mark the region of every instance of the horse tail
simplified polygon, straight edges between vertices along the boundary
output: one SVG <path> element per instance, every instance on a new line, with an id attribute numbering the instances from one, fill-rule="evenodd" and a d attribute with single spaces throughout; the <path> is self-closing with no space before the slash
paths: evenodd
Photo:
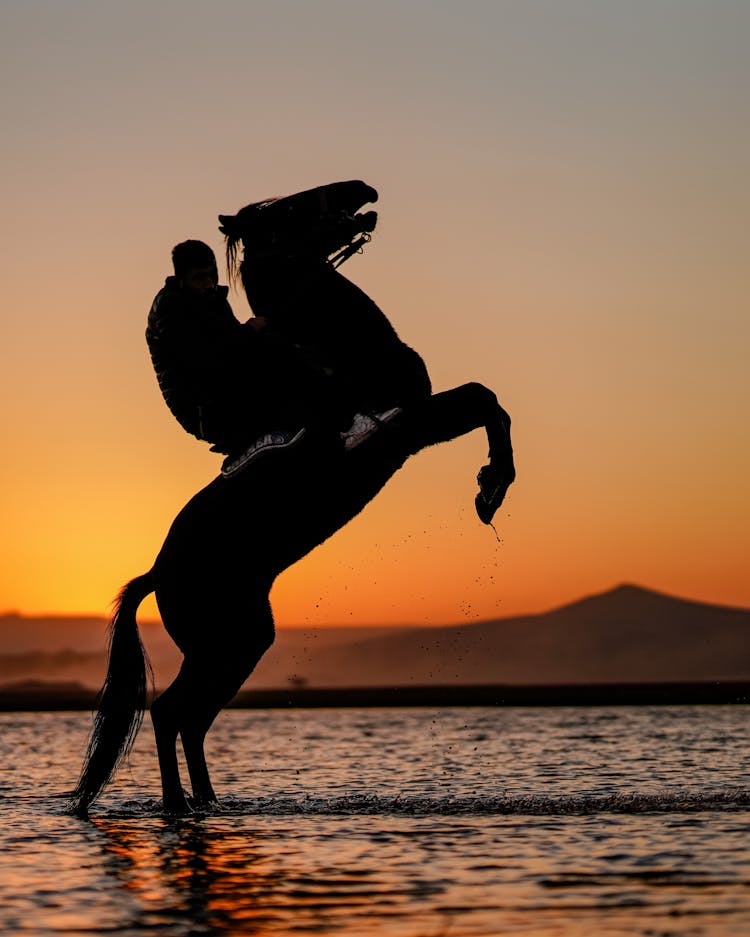
<path id="1" fill-rule="evenodd" d="M 82 815 L 112 778 L 118 767 L 130 751 L 143 719 L 148 687 L 153 681 L 152 669 L 139 635 L 136 617 L 137 608 L 146 596 L 154 590 L 152 571 L 127 582 L 117 597 L 109 627 L 109 661 L 105 681 L 97 700 L 97 709 L 80 778 L 72 795 L 71 810 Z"/>

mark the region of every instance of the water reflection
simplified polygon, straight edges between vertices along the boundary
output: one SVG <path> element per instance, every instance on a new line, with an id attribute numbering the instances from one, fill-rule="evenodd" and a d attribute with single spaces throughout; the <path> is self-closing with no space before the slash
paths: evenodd
<path id="1" fill-rule="evenodd" d="M 685 917 L 692 919 L 696 934 L 744 934 L 748 932 L 746 814 L 712 814 L 694 819 L 676 814 L 645 818 L 636 815 L 479 818 L 403 820 L 345 817 L 196 817 L 178 821 L 151 816 L 91 819 L 86 825 L 94 874 L 109 900 L 108 920 L 92 913 L 86 933 L 108 930 L 124 936 L 146 932 L 170 935 L 291 935 L 341 933 L 351 937 L 385 933 L 391 937 L 465 937 L 491 934 L 596 937 L 605 929 L 613 935 L 683 935 Z"/>
<path id="2" fill-rule="evenodd" d="M 326 846 L 324 834 L 319 837 L 316 874 L 311 874 L 306 855 L 294 846 L 295 829 L 256 832 L 232 819 L 132 819 L 91 818 L 90 823 L 104 858 L 102 874 L 115 882 L 123 903 L 122 931 L 159 928 L 161 933 L 182 934 L 325 932 L 344 927 L 348 934 L 382 931 L 384 918 L 410 915 L 428 911 L 418 906 L 442 891 L 442 884 L 423 879 L 394 888 L 393 873 L 381 873 L 374 862 L 378 838 L 373 835 L 369 857 L 356 847 L 347 848 L 345 836 L 337 835 L 335 845 Z M 321 847 L 326 860 L 321 865 Z M 430 933 L 435 933 L 433 916 Z"/>
<path id="3" fill-rule="evenodd" d="M 264 852 L 259 837 L 245 830 L 208 828 L 200 819 L 189 818 L 184 820 L 126 820 L 92 819 L 91 823 L 100 836 L 106 871 L 130 898 L 130 926 L 137 928 L 173 926 L 168 932 L 212 933 L 225 930 L 242 921 L 244 933 L 259 932 L 278 922 L 278 899 L 276 892 L 283 878 L 280 868 Z"/>

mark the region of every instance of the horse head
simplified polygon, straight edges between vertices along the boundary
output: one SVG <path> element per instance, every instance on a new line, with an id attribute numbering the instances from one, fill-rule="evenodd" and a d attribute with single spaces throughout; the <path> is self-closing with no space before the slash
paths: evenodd
<path id="1" fill-rule="evenodd" d="M 377 200 L 378 192 L 358 179 L 324 185 L 288 196 L 272 198 L 249 204 L 234 215 L 219 215 L 220 230 L 226 237 L 227 266 L 230 279 L 235 280 L 247 270 L 246 264 L 257 261 L 279 265 L 297 261 L 341 263 L 368 242 L 377 222 L 376 211 L 359 212 L 364 205 Z M 243 250 L 243 259 L 238 257 L 240 244 Z"/>

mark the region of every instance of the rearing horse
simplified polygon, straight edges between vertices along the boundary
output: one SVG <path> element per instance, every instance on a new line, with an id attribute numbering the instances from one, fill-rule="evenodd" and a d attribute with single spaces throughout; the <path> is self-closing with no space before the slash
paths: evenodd
<path id="1" fill-rule="evenodd" d="M 345 525 L 367 505 L 410 456 L 431 445 L 449 441 L 483 426 L 489 443 L 489 464 L 480 469 L 476 506 L 481 520 L 488 524 L 515 477 L 508 416 L 490 390 L 474 382 L 409 403 L 395 419 L 358 447 L 345 452 L 338 433 L 322 427 L 311 430 L 293 451 L 266 455 L 233 478 L 218 477 L 195 495 L 177 515 L 150 571 L 128 582 L 119 595 L 110 627 L 109 664 L 81 776 L 73 793 L 71 809 L 84 814 L 129 751 L 142 720 L 150 668 L 137 630 L 136 611 L 143 599 L 154 591 L 164 627 L 185 658 L 175 679 L 151 706 L 162 785 L 164 810 L 184 813 L 191 809 L 179 778 L 176 744 L 181 737 L 195 806 L 216 801 L 204 754 L 204 738 L 219 712 L 235 695 L 274 640 L 274 623 L 268 595 L 276 577 Z"/>

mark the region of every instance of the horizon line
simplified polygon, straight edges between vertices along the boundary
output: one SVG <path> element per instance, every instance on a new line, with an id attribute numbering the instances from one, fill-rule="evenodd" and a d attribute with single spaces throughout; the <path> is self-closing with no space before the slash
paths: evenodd
<path id="1" fill-rule="evenodd" d="M 396 629 L 434 627 L 453 627 L 499 620 L 536 617 L 560 610 L 587 600 L 597 598 L 628 589 L 660 596 L 674 600 L 750 612 L 750 606 L 734 604 L 724 601 L 691 598 L 656 588 L 627 581 L 621 581 L 611 587 L 580 595 L 536 612 L 526 612 L 480 618 L 470 622 L 453 620 L 440 622 L 432 621 L 385 623 L 377 623 L 345 624 L 336 622 L 325 624 L 287 623 L 276 626 L 280 629 L 299 630 L 312 630 L 332 628 L 350 629 L 361 628 L 391 628 Z M 29 613 L 12 608 L 0 611 L 0 619 L 15 618 L 27 620 L 43 618 L 108 620 L 110 616 L 106 613 L 86 612 L 59 612 L 49 611 Z M 142 624 L 162 624 L 160 617 L 148 617 L 139 619 Z"/>

